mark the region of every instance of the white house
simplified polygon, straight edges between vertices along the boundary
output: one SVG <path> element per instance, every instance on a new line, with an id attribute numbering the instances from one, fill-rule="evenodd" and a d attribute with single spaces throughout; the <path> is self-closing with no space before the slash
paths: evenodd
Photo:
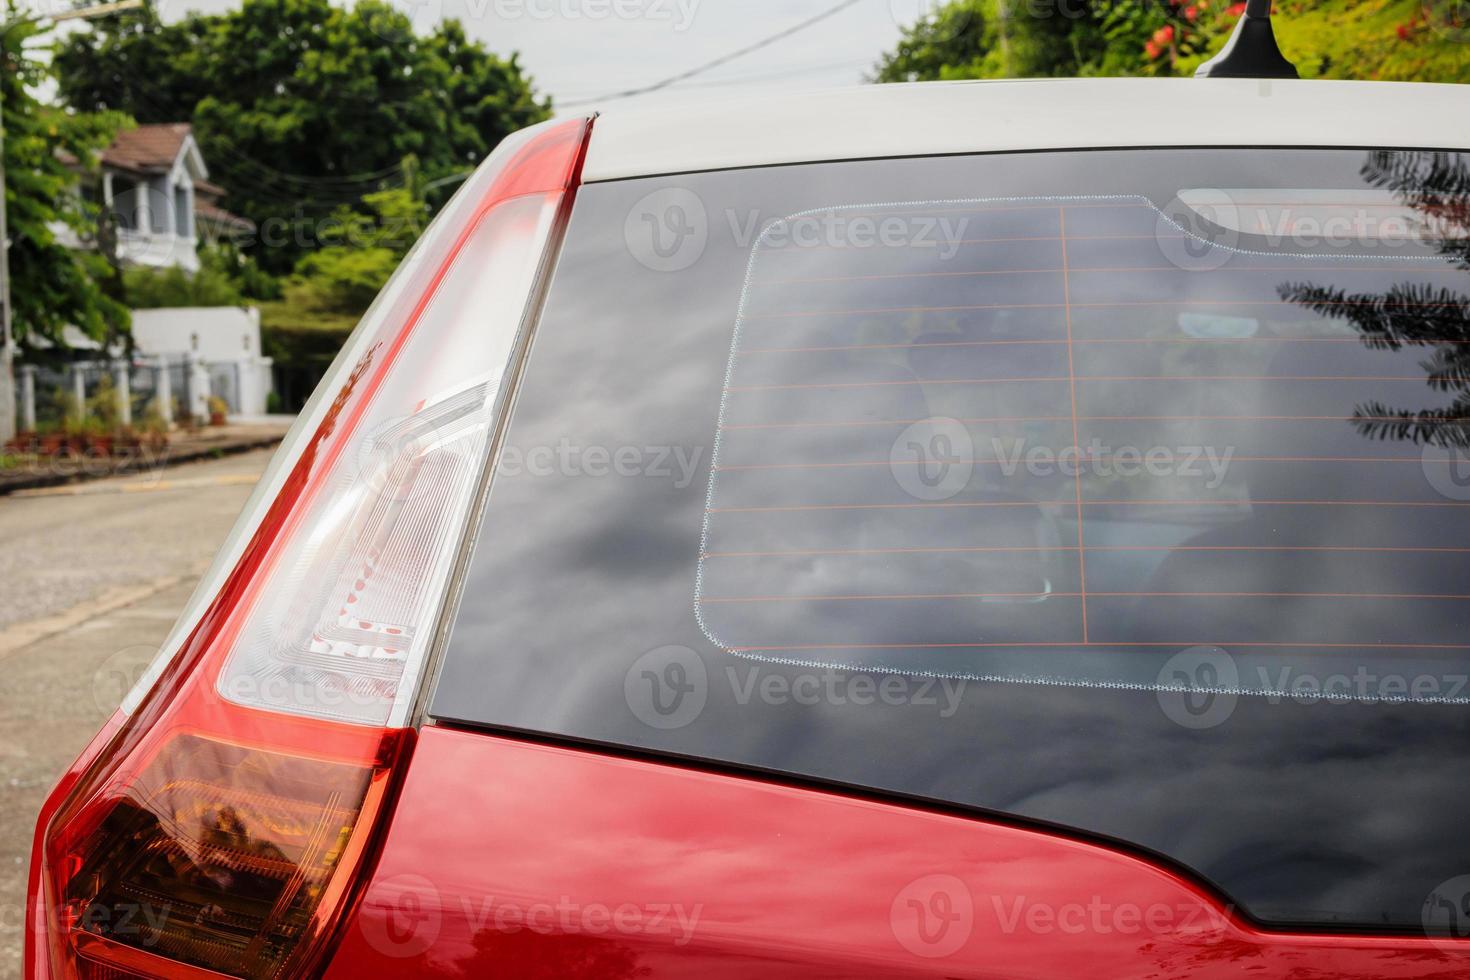
<path id="1" fill-rule="evenodd" d="M 219 207 L 218 200 L 225 191 L 208 181 L 208 170 L 188 123 L 142 125 L 122 132 L 101 155 L 101 202 L 112 217 L 117 236 L 117 256 L 124 263 L 157 267 L 180 267 L 191 272 L 199 268 L 197 248 L 201 241 L 212 241 L 254 231 L 254 224 Z"/>
<path id="2" fill-rule="evenodd" d="M 253 223 L 218 206 L 225 189 L 208 182 L 208 169 L 188 123 L 146 124 L 121 132 L 99 157 L 100 181 L 85 191 L 107 211 L 116 237 L 115 258 L 124 265 L 182 269 L 192 274 L 200 268 L 199 245 L 237 238 L 255 231 Z M 191 415 L 206 415 L 209 395 L 223 397 L 235 414 L 264 414 L 272 386 L 270 358 L 262 356 L 259 311 L 252 307 L 192 307 L 132 310 L 134 351 L 139 363 L 170 365 L 184 383 L 176 392 L 190 403 L 183 408 Z M 111 364 L 122 352 L 105 350 L 73 328 L 65 332 L 67 347 L 97 352 Z M 59 223 L 54 229 L 62 241 L 75 248 L 90 248 Z"/>

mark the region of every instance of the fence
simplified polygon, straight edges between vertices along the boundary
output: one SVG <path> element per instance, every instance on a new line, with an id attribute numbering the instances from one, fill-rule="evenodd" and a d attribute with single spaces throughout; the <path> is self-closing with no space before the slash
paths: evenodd
<path id="1" fill-rule="evenodd" d="M 90 419 L 109 429 L 146 424 L 172 425 L 176 421 L 208 417 L 210 397 L 222 398 L 230 412 L 257 411 L 244 396 L 239 365 L 231 362 L 207 363 L 192 357 L 174 358 L 163 356 L 112 361 L 78 361 L 62 364 L 17 364 L 17 418 L 20 430 L 29 432 L 58 429 Z"/>

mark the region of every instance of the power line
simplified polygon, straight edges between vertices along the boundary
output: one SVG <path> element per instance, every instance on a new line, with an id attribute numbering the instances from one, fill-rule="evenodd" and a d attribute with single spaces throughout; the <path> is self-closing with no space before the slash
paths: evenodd
<path id="1" fill-rule="evenodd" d="M 676 84 L 776 43 L 857 4 L 861 0 L 843 0 L 835 5 L 801 22 L 740 49 L 670 77 L 642 87 L 608 94 L 599 98 L 578 100 L 561 103 L 562 108 L 631 97 L 656 91 Z"/>

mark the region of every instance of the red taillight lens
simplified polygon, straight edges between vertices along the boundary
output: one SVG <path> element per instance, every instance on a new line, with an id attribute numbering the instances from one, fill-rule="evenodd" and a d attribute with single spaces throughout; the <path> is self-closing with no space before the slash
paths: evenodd
<path id="1" fill-rule="evenodd" d="M 78 974 L 104 977 L 121 968 L 148 975 L 158 969 L 157 958 L 208 970 L 243 977 L 277 977 L 327 935 L 331 910 L 339 906 L 346 880 L 336 874 L 356 862 L 383 801 L 395 761 L 406 743 L 401 732 L 382 739 L 376 757 L 347 762 L 294 755 L 193 734 L 179 734 L 169 739 L 135 776 L 78 818 L 77 833 L 58 837 L 62 883 L 53 920 L 68 936 Z"/>
<path id="2" fill-rule="evenodd" d="M 29 913 L 34 917 L 26 961 L 32 977 L 212 976 L 283 977 L 309 974 L 344 912 L 413 740 L 409 716 L 489 451 L 490 440 L 559 221 L 564 221 L 590 123 L 575 119 L 513 136 L 476 174 L 430 229 L 356 330 L 297 440 L 285 446 L 274 500 L 243 516 L 233 570 L 215 593 L 185 615 L 188 638 L 160 659 L 146 694 L 114 736 L 93 746 L 42 811 Z"/>

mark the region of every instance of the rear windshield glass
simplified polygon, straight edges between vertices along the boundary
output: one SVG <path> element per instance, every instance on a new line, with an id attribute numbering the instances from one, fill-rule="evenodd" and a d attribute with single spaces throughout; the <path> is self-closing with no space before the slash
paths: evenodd
<path id="1" fill-rule="evenodd" d="M 440 717 L 661 750 L 1042 819 L 1135 843 L 1190 866 L 1263 920 L 1416 926 L 1428 892 L 1470 862 L 1470 848 L 1409 799 L 1459 795 L 1470 766 L 1434 750 L 1464 735 L 1470 666 L 1470 465 L 1470 297 L 1465 294 L 1470 163 L 1454 154 L 1256 150 L 1092 152 L 848 163 L 622 182 L 583 188 L 499 460 L 463 602 L 432 709 Z M 1300 798 L 1289 815 L 1261 811 L 1284 791 Z"/>
<path id="2" fill-rule="evenodd" d="M 1346 668 L 1437 657 L 1423 652 L 1467 648 L 1458 574 L 1466 553 L 1435 547 L 1470 514 L 1452 494 L 1454 458 L 1431 450 L 1462 442 L 1456 352 L 1445 318 L 1463 315 L 1460 297 L 1443 292 L 1466 274 L 1430 243 L 1415 241 L 1392 194 L 1311 205 L 1237 189 L 1206 206 L 1175 204 L 1183 224 L 1142 197 L 999 198 L 837 207 L 785 217 L 769 225 L 754 247 L 723 387 L 695 603 L 708 637 L 732 654 L 796 656 L 985 679 L 1150 685 L 1158 682 L 1157 654 L 1108 655 L 1116 650 L 1230 648 L 1242 659 L 1218 687 L 1265 688 L 1276 651 L 1307 644 Z M 1272 247 L 1221 231 L 1247 225 L 1305 239 L 1304 222 L 1341 225 L 1339 248 Z"/>

